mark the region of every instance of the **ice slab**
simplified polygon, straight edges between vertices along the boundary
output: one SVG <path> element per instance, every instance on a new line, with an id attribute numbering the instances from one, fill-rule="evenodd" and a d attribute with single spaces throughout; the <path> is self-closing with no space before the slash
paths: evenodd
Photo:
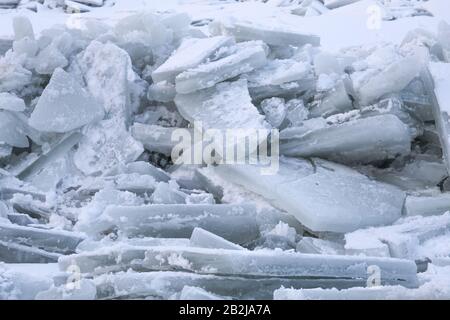
<path id="1" fill-rule="evenodd" d="M 201 228 L 194 228 L 194 229 L 190 238 L 190 246 L 196 247 L 209 248 L 225 249 L 232 250 L 244 250 L 244 248 L 227 240 Z"/>
<path id="2" fill-rule="evenodd" d="M 322 278 L 326 277 L 333 278 L 363 279 L 367 280 L 368 276 L 367 267 L 375 265 L 379 267 L 383 275 L 382 282 L 399 284 L 403 282 L 404 286 L 413 287 L 417 286 L 416 267 L 414 261 L 388 258 L 376 258 L 305 254 L 268 250 L 261 250 L 255 251 L 195 248 L 162 248 L 155 247 L 147 249 L 142 266 L 148 270 L 187 271 L 203 274 L 232 275 L 250 277 L 288 277 L 293 278 L 311 277 Z"/>
<path id="3" fill-rule="evenodd" d="M 300 32 L 296 29 L 280 25 L 272 25 L 264 24 L 254 21 L 241 21 L 233 19 L 213 22 L 210 26 L 210 31 L 214 34 L 220 34 L 234 36 L 238 41 L 257 40 L 261 40 L 270 45 L 279 46 L 286 46 L 290 45 L 300 47 L 307 44 L 315 46 L 320 46 L 320 37 L 313 35 Z"/>
<path id="4" fill-rule="evenodd" d="M 151 298 L 168 299 L 181 292 L 185 285 L 191 286 L 200 287 L 209 292 L 222 296 L 228 296 L 238 299 L 273 299 L 272 292 L 282 286 L 286 287 L 301 288 L 314 288 L 319 287 L 330 288 L 334 287 L 343 288 L 348 288 L 357 285 L 361 286 L 366 285 L 364 281 L 344 279 L 306 279 L 270 278 L 256 279 L 234 276 L 224 276 L 204 275 L 182 272 L 149 272 L 141 273 L 131 272 L 105 275 L 94 278 L 97 288 L 97 298 Z M 166 284 L 161 288 L 161 283 Z"/>
<path id="5" fill-rule="evenodd" d="M 134 193 L 143 196 L 147 196 L 151 194 L 155 189 L 158 183 L 153 176 L 147 175 L 143 175 L 135 173 L 129 174 L 121 174 L 114 176 L 107 176 L 95 179 L 93 181 L 89 181 L 82 185 L 77 191 L 78 194 L 82 196 L 88 196 L 93 195 L 102 190 L 107 189 L 113 189 L 121 191 L 126 191 Z"/>
<path id="6" fill-rule="evenodd" d="M 231 79 L 241 74 L 249 72 L 266 64 L 266 49 L 264 44 L 260 42 L 249 42 L 236 45 L 236 50 L 232 50 L 229 55 L 210 62 L 205 63 L 190 69 L 178 75 L 175 81 L 177 93 L 186 94 L 212 87 L 216 84 L 226 80 Z"/>
<path id="7" fill-rule="evenodd" d="M 421 74 L 432 102 L 433 112 L 440 139 L 447 170 L 450 172 L 450 137 L 448 120 L 450 113 L 450 95 L 448 89 L 450 85 L 450 63 L 435 63 L 431 62 L 426 70 Z"/>
<path id="8" fill-rule="evenodd" d="M 304 133 L 297 134 L 295 128 L 283 130 L 280 134 L 281 143 L 280 148 L 281 153 L 288 156 L 311 157 L 311 156 L 320 157 L 343 163 L 368 163 L 379 160 L 393 159 L 400 155 L 408 155 L 411 150 L 411 136 L 408 128 L 400 119 L 393 115 L 381 115 L 351 121 L 314 130 Z"/>
<path id="9" fill-rule="evenodd" d="M 265 98 L 278 97 L 294 97 L 308 90 L 315 89 L 315 83 L 316 83 L 310 64 L 304 61 L 299 61 L 292 59 L 277 59 L 273 60 L 269 60 L 266 65 L 242 76 L 244 78 L 248 80 L 248 87 L 253 100 L 260 100 Z"/>
<path id="10" fill-rule="evenodd" d="M 346 253 L 342 244 L 332 241 L 315 238 L 309 237 L 303 237 L 299 242 L 296 247 L 296 251 L 303 253 L 314 254 L 337 255 Z"/>
<path id="11" fill-rule="evenodd" d="M 26 106 L 25 105 L 24 100 L 10 93 L 4 92 L 0 94 L 0 109 L 18 112 L 20 112 L 24 111 Z"/>
<path id="12" fill-rule="evenodd" d="M 434 196 L 407 196 L 405 203 L 404 211 L 407 216 L 426 216 L 433 215 L 442 214 L 450 210 L 450 194 L 441 194 Z"/>
<path id="13" fill-rule="evenodd" d="M 425 217 L 417 216 L 411 217 L 400 223 L 389 226 L 359 230 L 345 235 L 346 242 L 345 249 L 348 254 L 361 254 L 413 259 L 428 258 L 432 259 L 437 255 L 442 256 L 439 246 L 435 245 L 433 249 L 428 250 L 425 257 L 424 252 L 419 249 L 434 238 L 446 235 L 450 227 L 450 212 L 442 215 Z"/>
<path id="14" fill-rule="evenodd" d="M 160 66 L 152 73 L 152 78 L 155 83 L 163 81 L 174 83 L 177 75 L 187 70 L 195 67 L 204 62 L 223 46 L 229 46 L 234 44 L 234 40 L 230 37 L 218 36 L 217 37 L 205 38 L 201 39 L 197 38 L 191 38 L 185 39 L 174 53 Z"/>
<path id="15" fill-rule="evenodd" d="M 78 82 L 70 74 L 59 68 L 55 70 L 49 83 L 43 92 L 33 112 L 30 117 L 29 124 L 34 128 L 40 131 L 64 133 L 81 127 L 89 123 L 103 119 L 104 113 L 103 107 L 94 99 L 90 93 L 80 86 Z"/>
<path id="16" fill-rule="evenodd" d="M 0 141 L 1 141 L 11 146 L 25 148 L 29 146 L 29 142 L 27 138 L 25 129 L 25 125 L 22 121 L 17 115 L 12 112 L 4 110 L 0 110 Z"/>
<path id="17" fill-rule="evenodd" d="M 192 123 L 196 121 L 200 121 L 204 129 L 215 129 L 220 130 L 233 129 L 268 129 L 270 126 L 265 122 L 264 118 L 252 103 L 247 87 L 247 83 L 244 79 L 239 81 L 218 84 L 213 88 L 190 94 L 178 94 L 175 100 L 178 109 L 183 117 Z"/>
<path id="18" fill-rule="evenodd" d="M 19 244 L 9 241 L 0 241 L 0 257 L 1 261 L 9 263 L 52 263 L 57 262 L 61 254 L 57 253 L 49 252 L 42 249 L 37 248 Z"/>
<path id="19" fill-rule="evenodd" d="M 372 103 L 376 100 L 391 93 L 399 92 L 403 89 L 416 77 L 420 74 L 424 65 L 424 60 L 419 53 L 409 55 L 399 60 L 392 63 L 388 67 L 374 75 L 366 82 L 356 88 L 356 89 L 360 105 L 368 105 Z"/>
<path id="20" fill-rule="evenodd" d="M 157 125 L 149 125 L 138 123 L 134 123 L 131 129 L 132 134 L 135 139 L 142 143 L 145 149 L 151 151 L 161 153 L 165 155 L 170 156 L 174 148 L 178 142 L 172 140 L 172 136 L 177 128 L 171 127 L 164 127 Z"/>
<path id="21" fill-rule="evenodd" d="M 256 219 L 255 207 L 250 205 L 154 205 L 136 207 L 108 206 L 99 219 L 105 221 L 105 225 L 116 226 L 122 233 L 131 237 L 140 236 L 153 236 L 171 238 L 186 238 L 191 236 L 192 232 L 195 227 L 200 227 L 216 234 L 230 241 L 241 244 L 256 239 L 259 234 L 259 230 Z"/>
<path id="22" fill-rule="evenodd" d="M 369 226 L 389 224 L 400 218 L 405 197 L 404 193 L 395 187 L 386 184 L 373 181 L 367 177 L 349 168 L 329 162 L 316 159 L 311 161 L 281 157 L 278 172 L 274 175 L 262 175 L 259 166 L 243 165 L 220 165 L 214 169 L 223 179 L 243 186 L 247 189 L 261 195 L 273 205 L 291 214 L 306 227 L 314 231 L 346 232 Z"/>
<path id="23" fill-rule="evenodd" d="M 81 140 L 82 136 L 79 132 L 75 132 L 62 139 L 61 141 L 54 145 L 46 152 L 41 155 L 36 159 L 23 168 L 16 172 L 15 173 L 18 178 L 24 180 L 34 177 L 37 173 L 46 168 L 46 167 L 57 159 L 65 156 L 70 150 L 73 147 Z"/>
<path id="24" fill-rule="evenodd" d="M 10 224 L 0 224 L 0 240 L 6 242 L 13 241 L 19 244 L 42 249 L 51 252 L 66 254 L 75 252 L 76 247 L 84 238 L 82 235 L 77 233 L 59 230 L 49 230 L 32 227 L 27 227 Z"/>
<path id="25" fill-rule="evenodd" d="M 125 165 L 119 165 L 111 170 L 105 175 L 112 176 L 120 174 L 132 174 L 134 173 L 142 175 L 152 176 L 157 181 L 163 182 L 167 182 L 171 179 L 170 175 L 161 169 L 158 168 L 148 162 L 142 161 L 135 161 L 137 162 L 132 162 Z"/>

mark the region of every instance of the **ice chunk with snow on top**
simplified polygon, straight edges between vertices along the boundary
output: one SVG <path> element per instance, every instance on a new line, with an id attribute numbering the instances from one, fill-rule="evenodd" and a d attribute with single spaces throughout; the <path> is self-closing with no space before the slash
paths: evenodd
<path id="1" fill-rule="evenodd" d="M 186 94 L 203 89 L 212 87 L 218 83 L 235 77 L 241 74 L 249 72 L 266 64 L 266 50 L 265 45 L 261 42 L 246 42 L 237 45 L 229 49 L 231 51 L 229 55 L 214 61 L 204 63 L 194 68 L 189 69 L 177 76 L 175 81 L 177 93 Z"/>
<path id="2" fill-rule="evenodd" d="M 195 67 L 204 62 L 219 49 L 224 46 L 229 46 L 234 44 L 234 40 L 230 37 L 218 36 L 217 37 L 205 38 L 204 39 L 190 38 L 184 40 L 176 51 L 160 66 L 152 73 L 152 78 L 155 83 L 163 81 L 174 83 L 177 75 L 187 70 Z"/>
<path id="3" fill-rule="evenodd" d="M 275 24 L 267 23 L 263 24 L 255 21 L 241 21 L 232 19 L 221 21 L 216 21 L 210 24 L 210 31 L 214 34 L 233 35 L 238 41 L 257 40 L 261 40 L 270 45 L 281 46 L 286 46 L 291 45 L 300 47 L 304 45 L 309 44 L 316 46 L 320 46 L 320 37 L 314 35 L 302 33 L 292 27 L 284 26 L 280 24 Z"/>
<path id="4" fill-rule="evenodd" d="M 316 159 L 311 161 L 288 158 L 281 158 L 279 171 L 274 175 L 262 175 L 258 166 L 244 165 L 219 165 L 213 170 L 224 179 L 243 186 L 250 191 L 260 194 L 275 206 L 291 214 L 306 227 L 313 231 L 348 232 L 367 226 L 389 224 L 400 218 L 405 197 L 404 193 L 395 187 L 373 181 L 367 177 L 349 168 L 329 162 Z"/>
<path id="5" fill-rule="evenodd" d="M 30 117 L 29 124 L 34 128 L 40 131 L 49 132 L 67 132 L 81 127 L 91 122 L 101 120 L 104 114 L 103 107 L 94 99 L 90 93 L 80 86 L 80 85 L 70 74 L 59 68 L 55 70 L 49 83 L 43 92 L 33 112 Z"/>
<path id="6" fill-rule="evenodd" d="M 449 255 L 450 248 L 446 247 L 442 247 L 434 245 L 433 249 L 425 251 L 420 249 L 434 239 L 447 236 L 450 229 L 450 214 L 448 212 L 440 216 L 432 216 L 426 217 L 416 216 L 408 218 L 391 226 L 380 227 L 358 230 L 345 235 L 346 242 L 345 247 L 347 254 L 363 254 L 373 256 L 390 256 L 399 258 L 416 259 L 428 258 L 432 259 L 436 256 Z M 448 242 L 448 239 L 443 240 Z"/>

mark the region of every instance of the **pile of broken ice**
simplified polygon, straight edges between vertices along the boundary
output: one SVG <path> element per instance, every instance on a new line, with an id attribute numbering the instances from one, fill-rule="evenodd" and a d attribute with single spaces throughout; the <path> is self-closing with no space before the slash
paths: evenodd
<path id="1" fill-rule="evenodd" d="M 320 50 L 320 38 L 294 29 L 270 26 L 255 21 L 227 20 L 210 22 L 209 29 L 193 26 L 188 16 L 181 13 L 144 13 L 124 18 L 114 28 L 89 19 L 83 31 L 57 26 L 36 37 L 28 19 L 19 17 L 14 20 L 15 38 L 11 48 L 0 59 L 0 262 L 0 298 L 73 299 L 146 298 L 175 299 L 300 298 L 450 298 L 449 278 L 433 276 L 437 273 L 448 274 L 450 261 L 450 193 L 447 179 L 450 166 L 450 26 L 442 22 L 435 35 L 418 29 L 409 33 L 401 45 L 384 44 L 377 46 L 348 48 L 334 54 Z M 263 175 L 259 165 L 176 165 L 171 157 L 173 132 L 178 128 L 192 128 L 200 120 L 205 129 L 247 128 L 280 130 L 280 169 L 271 175 Z M 59 272 L 32 272 L 58 263 Z"/>

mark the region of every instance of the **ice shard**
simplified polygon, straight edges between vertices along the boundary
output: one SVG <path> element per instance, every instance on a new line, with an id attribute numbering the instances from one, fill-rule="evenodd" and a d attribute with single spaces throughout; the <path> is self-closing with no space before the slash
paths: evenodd
<path id="1" fill-rule="evenodd" d="M 58 68 L 55 71 L 49 83 L 39 99 L 38 103 L 31 115 L 29 122 L 32 127 L 40 131 L 65 133 L 81 127 L 91 122 L 101 120 L 104 114 L 103 107 L 94 99 L 90 93 L 80 86 L 76 80 L 63 70 Z"/>
<path id="2" fill-rule="evenodd" d="M 350 168 L 326 161 L 315 159 L 311 161 L 288 158 L 281 158 L 279 171 L 274 175 L 264 175 L 260 172 L 261 167 L 249 165 L 219 165 L 214 169 L 223 179 L 243 186 L 247 189 L 262 196 L 275 206 L 291 214 L 306 227 L 314 231 L 346 232 L 369 226 L 383 225 L 391 223 L 401 217 L 405 194 L 400 189 L 383 183 L 376 182 Z M 351 199 L 347 195 L 352 195 Z"/>
<path id="3" fill-rule="evenodd" d="M 212 233 L 208 231 L 201 228 L 195 228 L 192 233 L 190 240 L 190 245 L 194 247 L 211 248 L 223 249 L 234 250 L 243 250 L 244 248 Z"/>

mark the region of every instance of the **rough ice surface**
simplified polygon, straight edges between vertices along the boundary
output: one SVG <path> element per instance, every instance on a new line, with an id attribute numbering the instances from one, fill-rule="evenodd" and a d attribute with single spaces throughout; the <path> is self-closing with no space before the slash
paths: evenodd
<path id="1" fill-rule="evenodd" d="M 229 300 L 244 299 L 449 299 L 450 233 L 450 155 L 449 132 L 450 18 L 447 0 L 412 1 L 358 0 L 182 0 L 155 1 L 123 0 L 0 0 L 0 299 L 82 300 L 107 299 Z M 253 133 L 258 130 L 258 143 L 252 145 L 244 164 L 230 163 L 219 141 L 210 142 L 210 131 L 227 140 L 225 133 Z M 245 141 L 237 137 L 230 145 L 238 150 Z M 185 151 L 196 163 L 180 163 Z M 182 152 L 180 136 L 190 138 Z M 377 8 L 373 19 L 368 9 Z"/>

